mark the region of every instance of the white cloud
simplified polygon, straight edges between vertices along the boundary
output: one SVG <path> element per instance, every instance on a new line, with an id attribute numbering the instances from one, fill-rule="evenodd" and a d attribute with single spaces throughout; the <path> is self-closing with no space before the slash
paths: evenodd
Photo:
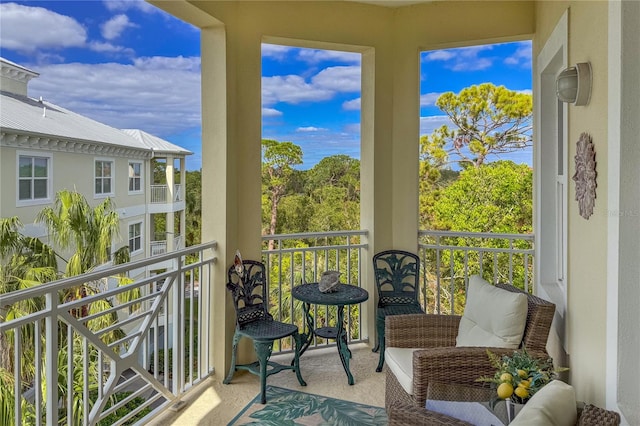
<path id="1" fill-rule="evenodd" d="M 295 48 L 287 46 L 278 45 L 270 44 L 263 43 L 261 47 L 262 56 L 275 59 L 276 60 L 284 60 L 287 56 L 288 52 L 289 52 Z"/>
<path id="2" fill-rule="evenodd" d="M 425 59 L 428 61 L 447 61 L 455 57 L 455 55 L 452 51 L 448 50 L 440 50 L 436 51 L 433 51 L 426 55 Z"/>
<path id="3" fill-rule="evenodd" d="M 318 63 L 324 61 L 332 61 L 361 64 L 361 56 L 359 53 L 340 51 L 310 49 L 304 48 L 299 50 L 298 59 L 310 63 Z"/>
<path id="4" fill-rule="evenodd" d="M 355 99 L 347 101 L 346 101 L 342 104 L 342 108 L 345 110 L 360 110 L 361 108 L 361 99 L 360 97 Z"/>
<path id="5" fill-rule="evenodd" d="M 420 105 L 421 107 L 426 106 L 434 106 L 436 101 L 442 93 L 432 92 L 431 93 L 421 94 L 420 99 Z"/>
<path id="6" fill-rule="evenodd" d="M 145 13 L 153 13 L 162 12 L 161 10 L 149 3 L 143 0 L 104 0 L 103 3 L 107 10 L 112 11 L 126 11 L 134 9 L 139 10 Z"/>
<path id="7" fill-rule="evenodd" d="M 83 64 L 75 63 L 44 66 L 33 69 L 40 73 L 40 77 L 30 82 L 29 95 L 36 98 L 40 96 L 49 101 L 108 125 L 118 128 L 139 128 L 161 137 L 181 132 L 201 125 L 200 90 L 200 71 L 192 63 L 199 63 L 199 58 L 142 58 L 133 64 L 106 63 L 98 64 Z"/>
<path id="8" fill-rule="evenodd" d="M 285 61 L 291 52 L 294 55 L 295 59 L 310 64 L 317 64 L 324 61 L 329 61 L 360 64 L 361 60 L 360 53 L 341 51 L 314 49 L 263 43 L 262 46 L 262 56 L 279 61 Z"/>
<path id="9" fill-rule="evenodd" d="M 440 115 L 436 116 L 430 116 L 420 117 L 420 136 L 430 134 L 436 129 L 444 125 L 450 126 L 451 128 L 452 124 L 448 116 L 444 115 Z"/>
<path id="10" fill-rule="evenodd" d="M 522 42 L 514 53 L 514 54 L 504 59 L 504 64 L 523 68 L 527 69 L 531 68 L 532 64 L 532 47 L 531 42 Z"/>
<path id="11" fill-rule="evenodd" d="M 492 45 L 477 46 L 444 50 L 432 52 L 425 56 L 425 60 L 430 61 L 441 61 L 445 62 L 445 68 L 455 71 L 474 71 L 487 69 L 492 66 L 495 58 L 479 57 L 479 54 L 484 51 L 493 49 Z"/>
<path id="12" fill-rule="evenodd" d="M 71 47 L 81 47 L 86 44 L 87 34 L 86 29 L 73 18 L 56 13 L 40 7 L 33 7 L 3 2 L 0 6 L 0 14 L 2 18 L 2 23 L 0 37 L 0 48 L 5 49 L 10 49 L 25 53 L 32 53 L 44 49 L 59 49 Z"/>
<path id="13" fill-rule="evenodd" d="M 337 93 L 352 92 L 360 92 L 360 66 L 338 66 L 324 69 L 311 78 L 310 82 L 298 75 L 262 77 L 262 96 L 263 106 L 270 106 L 282 102 L 293 104 L 297 104 L 305 102 L 318 102 L 332 99 Z"/>
<path id="14" fill-rule="evenodd" d="M 262 108 L 262 116 L 265 117 L 276 117 L 281 116 L 284 114 L 282 112 L 276 109 L 272 108 Z"/>
<path id="15" fill-rule="evenodd" d="M 298 127 L 296 130 L 296 132 L 321 132 L 329 130 L 325 128 L 321 128 L 310 126 L 306 127 Z"/>
<path id="16" fill-rule="evenodd" d="M 132 57 L 135 53 L 133 49 L 111 44 L 107 42 L 90 42 L 88 46 L 90 50 L 97 52 L 108 53 L 123 53 Z"/>
<path id="17" fill-rule="evenodd" d="M 120 14 L 113 17 L 101 25 L 101 33 L 104 38 L 108 40 L 112 40 L 117 38 L 128 28 L 136 27 L 137 25 L 129 21 L 129 19 L 125 14 Z"/>
<path id="18" fill-rule="evenodd" d="M 149 70 L 163 69 L 181 71 L 200 72 L 200 57 L 184 57 L 180 55 L 176 57 L 164 57 L 160 56 L 136 58 L 133 63 L 138 69 Z"/>
<path id="19" fill-rule="evenodd" d="M 336 92 L 358 92 L 361 88 L 361 71 L 360 66 L 336 66 L 326 68 L 321 71 L 312 78 L 312 83 L 322 88 L 332 90 Z"/>
<path id="20" fill-rule="evenodd" d="M 272 105 L 281 102 L 296 104 L 303 102 L 313 102 L 322 101 L 330 99 L 334 96 L 334 92 L 325 88 L 317 87 L 305 81 L 302 77 L 295 75 L 263 77 L 262 82 L 262 97 L 264 105 Z"/>

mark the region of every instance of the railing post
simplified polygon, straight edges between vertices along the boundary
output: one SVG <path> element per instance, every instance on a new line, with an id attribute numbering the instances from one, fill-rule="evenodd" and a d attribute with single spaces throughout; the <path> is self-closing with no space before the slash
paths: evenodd
<path id="1" fill-rule="evenodd" d="M 46 384 L 46 404 L 47 408 L 46 412 L 46 421 L 47 425 L 58 425 L 58 419 L 58 356 L 58 303 L 57 292 L 47 292 L 45 296 L 45 305 L 50 314 L 45 318 L 46 352 Z M 19 393 L 14 397 L 20 398 Z"/>
<path id="2" fill-rule="evenodd" d="M 182 340 L 182 336 L 184 332 L 184 327 L 183 323 L 184 319 L 183 303 L 184 291 L 184 278 L 182 270 L 182 264 L 183 260 L 182 256 L 178 256 L 176 260 L 176 277 L 173 290 L 172 329 L 173 334 L 172 343 L 172 353 L 173 351 L 172 368 L 173 377 L 172 384 L 172 391 L 174 395 L 178 395 L 184 382 L 184 346 Z M 165 356 L 168 356 L 168 349 L 165 349 Z"/>

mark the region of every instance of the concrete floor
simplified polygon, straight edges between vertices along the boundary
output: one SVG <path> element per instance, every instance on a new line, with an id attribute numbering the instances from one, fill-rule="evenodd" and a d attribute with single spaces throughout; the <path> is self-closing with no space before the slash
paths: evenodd
<path id="1" fill-rule="evenodd" d="M 302 376 L 307 383 L 306 387 L 300 386 L 294 373 L 290 371 L 284 371 L 269 377 L 266 384 L 380 407 L 384 407 L 385 372 L 376 373 L 375 368 L 378 362 L 378 353 L 371 353 L 371 348 L 366 344 L 355 344 L 350 346 L 353 356 L 350 362 L 350 369 L 355 381 L 353 386 L 349 385 L 336 348 L 332 347 L 308 351 L 300 359 Z M 239 371 L 234 376 L 231 384 L 222 385 L 223 375 L 216 374 L 201 384 L 184 398 L 187 406 L 177 412 L 167 411 L 150 423 L 151 425 L 200 426 L 227 425 L 260 391 L 259 377 L 244 371 Z M 290 362 L 292 354 L 271 357 L 276 361 Z"/>

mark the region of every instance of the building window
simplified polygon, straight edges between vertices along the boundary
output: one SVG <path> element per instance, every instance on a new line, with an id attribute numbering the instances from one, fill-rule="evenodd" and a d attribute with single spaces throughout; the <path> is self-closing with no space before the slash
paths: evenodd
<path id="1" fill-rule="evenodd" d="M 142 250 L 142 238 L 141 234 L 142 224 L 143 223 L 139 222 L 138 223 L 130 224 L 129 227 L 129 249 L 130 253 L 133 253 Z"/>
<path id="2" fill-rule="evenodd" d="M 112 187 L 113 173 L 113 161 L 107 160 L 95 160 L 95 195 L 108 195 L 113 193 Z"/>
<path id="3" fill-rule="evenodd" d="M 50 199 L 50 177 L 51 167 L 50 165 L 51 157 L 42 155 L 26 155 L 18 154 L 18 201 L 23 202 L 46 201 Z"/>
<path id="4" fill-rule="evenodd" d="M 138 162 L 129 162 L 129 192 L 141 192 L 141 184 L 142 176 L 141 178 L 142 168 L 142 163 Z"/>

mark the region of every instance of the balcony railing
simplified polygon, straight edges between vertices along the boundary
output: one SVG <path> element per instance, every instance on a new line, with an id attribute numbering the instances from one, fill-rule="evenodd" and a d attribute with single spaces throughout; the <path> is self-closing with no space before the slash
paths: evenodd
<path id="1" fill-rule="evenodd" d="M 155 241 L 150 241 L 150 256 L 157 256 L 162 254 L 167 253 L 167 240 L 159 240 Z M 182 236 L 178 235 L 173 238 L 173 251 L 178 250 L 182 248 Z"/>
<path id="2" fill-rule="evenodd" d="M 361 272 L 363 265 L 368 265 L 362 254 L 362 250 L 368 246 L 362 240 L 367 236 L 367 231 L 338 231 L 322 233 L 306 233 L 263 236 L 263 249 L 262 254 L 269 276 L 270 311 L 277 320 L 296 324 L 302 330 L 304 326 L 302 303 L 291 298 L 291 288 L 302 283 L 318 282 L 323 272 L 327 270 L 337 270 L 341 272 L 341 282 L 361 286 Z M 363 342 L 362 329 L 362 319 L 360 313 L 360 305 L 353 305 L 348 308 L 348 315 L 346 315 L 349 342 Z M 313 305 L 312 311 L 318 327 L 335 326 L 337 318 L 336 306 Z M 336 342 L 316 337 L 310 348 L 329 346 Z M 288 341 L 274 347 L 274 352 L 288 352 L 291 347 Z M 272 248 L 268 248 L 271 241 Z"/>
<path id="3" fill-rule="evenodd" d="M 478 274 L 491 283 L 510 283 L 529 292 L 533 292 L 534 248 L 534 236 L 530 234 L 505 234 L 441 231 L 419 231 L 419 248 L 422 266 L 421 277 L 421 302 L 427 313 L 462 314 L 464 307 L 469 275 Z"/>
<path id="4" fill-rule="evenodd" d="M 168 203 L 171 198 L 169 195 L 169 186 L 165 184 L 155 184 L 150 186 L 150 202 L 155 204 L 158 203 Z M 177 202 L 182 200 L 182 184 L 174 184 L 173 191 L 173 202 Z"/>
<path id="5" fill-rule="evenodd" d="M 130 424 L 144 421 L 170 406 L 189 389 L 213 373 L 211 330 L 212 313 L 209 309 L 210 289 L 216 243 L 212 242 L 150 259 L 134 262 L 9 293 L 0 296 L 0 313 L 4 321 L 0 323 L 1 365 L 5 371 L 0 377 L 3 407 L 13 407 L 12 419 L 2 418 L 0 423 L 20 425 L 95 424 Z M 152 276 L 126 277 L 147 270 L 152 270 L 157 262 L 164 262 L 162 272 Z M 168 260 L 173 261 L 173 267 L 165 268 Z M 82 294 L 78 299 L 71 294 Z"/>
<path id="6" fill-rule="evenodd" d="M 150 203 L 166 203 L 168 198 L 167 196 L 168 192 L 168 185 L 150 185 Z"/>

